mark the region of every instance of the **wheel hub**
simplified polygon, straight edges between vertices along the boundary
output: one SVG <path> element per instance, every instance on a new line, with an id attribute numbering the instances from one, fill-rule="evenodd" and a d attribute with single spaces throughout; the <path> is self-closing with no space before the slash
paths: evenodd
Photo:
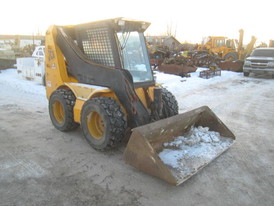
<path id="1" fill-rule="evenodd" d="M 63 123 L 64 121 L 64 109 L 62 105 L 59 101 L 55 101 L 53 104 L 53 113 L 55 118 L 58 123 Z"/>
<path id="2" fill-rule="evenodd" d="M 87 115 L 87 126 L 90 133 L 95 139 L 101 139 L 103 137 L 104 131 L 104 123 L 101 117 L 98 113 L 93 111 L 92 113 L 91 111 L 89 115 Z"/>

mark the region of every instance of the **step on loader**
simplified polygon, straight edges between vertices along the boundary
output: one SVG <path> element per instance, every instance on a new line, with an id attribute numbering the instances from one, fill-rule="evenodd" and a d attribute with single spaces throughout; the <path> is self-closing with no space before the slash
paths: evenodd
<path id="1" fill-rule="evenodd" d="M 70 26 L 51 26 L 46 33 L 45 63 L 46 71 L 46 92 L 49 103 L 49 112 L 52 123 L 59 130 L 64 132 L 74 130 L 80 125 L 87 142 L 95 149 L 103 151 L 117 146 L 130 135 L 124 154 L 125 162 L 147 173 L 160 178 L 174 185 L 180 184 L 230 147 L 235 137 L 231 132 L 208 107 L 202 107 L 183 114 L 178 114 L 178 104 L 173 94 L 155 82 L 149 61 L 144 34 L 150 23 L 122 18 L 116 18 L 107 20 L 93 22 Z M 211 141 L 212 147 L 208 147 L 208 138 L 215 139 L 208 134 L 209 130 L 219 134 L 218 141 Z M 189 134 L 198 129 L 204 129 L 206 133 Z M 188 143 L 198 139 L 195 144 Z"/>

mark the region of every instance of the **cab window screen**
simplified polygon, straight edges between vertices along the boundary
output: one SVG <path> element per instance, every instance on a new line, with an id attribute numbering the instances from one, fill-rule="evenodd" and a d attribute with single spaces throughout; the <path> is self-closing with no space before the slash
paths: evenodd
<path id="1" fill-rule="evenodd" d="M 114 58 L 112 52 L 111 43 L 110 41 L 108 29 L 103 27 L 98 27 L 100 28 L 95 28 L 84 30 L 82 30 L 80 34 L 82 42 L 83 50 L 86 56 L 92 61 L 96 63 L 101 64 L 105 66 L 110 66 L 114 67 L 115 65 Z"/>

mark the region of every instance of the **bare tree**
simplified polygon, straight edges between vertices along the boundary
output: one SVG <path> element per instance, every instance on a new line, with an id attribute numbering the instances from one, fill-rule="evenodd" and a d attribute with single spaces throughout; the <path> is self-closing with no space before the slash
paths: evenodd
<path id="1" fill-rule="evenodd" d="M 167 24 L 167 28 L 166 33 L 167 36 L 171 36 L 176 37 L 177 29 L 177 22 L 176 24 L 173 29 L 173 21 L 171 21 L 171 22 Z"/>

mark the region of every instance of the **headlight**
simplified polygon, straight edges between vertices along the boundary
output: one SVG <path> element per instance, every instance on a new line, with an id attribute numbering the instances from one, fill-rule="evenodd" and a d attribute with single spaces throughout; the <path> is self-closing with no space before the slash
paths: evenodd
<path id="1" fill-rule="evenodd" d="M 251 65 L 251 61 L 247 60 L 246 60 L 244 64 L 246 66 L 250 66 Z"/>
<path id="2" fill-rule="evenodd" d="M 274 62 L 269 62 L 268 65 L 270 67 L 274 67 Z"/>

